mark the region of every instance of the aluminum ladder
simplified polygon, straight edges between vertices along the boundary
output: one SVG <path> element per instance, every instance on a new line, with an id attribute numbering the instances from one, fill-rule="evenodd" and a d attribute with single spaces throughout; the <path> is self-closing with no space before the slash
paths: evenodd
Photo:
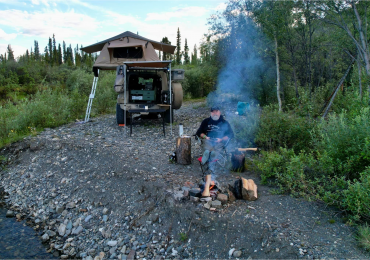
<path id="1" fill-rule="evenodd" d="M 85 123 L 89 121 L 91 111 L 92 103 L 92 102 L 94 98 L 97 84 L 99 78 L 94 76 L 91 92 L 91 95 L 90 93 L 89 98 L 84 121 Z M 99 74 L 99 71 L 98 72 Z"/>

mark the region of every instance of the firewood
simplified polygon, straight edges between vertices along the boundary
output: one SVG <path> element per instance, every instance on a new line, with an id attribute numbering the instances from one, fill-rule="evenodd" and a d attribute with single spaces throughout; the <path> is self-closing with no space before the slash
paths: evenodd
<path id="1" fill-rule="evenodd" d="M 238 148 L 237 150 L 242 152 L 247 151 L 256 151 L 259 149 L 257 148 Z"/>
<path id="2" fill-rule="evenodd" d="M 203 190 L 202 196 L 205 197 L 210 196 L 210 193 L 209 188 L 211 184 L 211 175 L 206 175 L 206 181 L 204 187 L 204 192 Z"/>
<path id="3" fill-rule="evenodd" d="M 244 200 L 246 200 L 253 201 L 257 199 L 257 186 L 252 179 L 246 179 L 242 178 L 242 196 Z"/>
<path id="4" fill-rule="evenodd" d="M 181 137 L 178 137 L 176 141 L 176 163 L 184 165 L 191 164 L 191 140 L 190 136 L 185 136 Z"/>

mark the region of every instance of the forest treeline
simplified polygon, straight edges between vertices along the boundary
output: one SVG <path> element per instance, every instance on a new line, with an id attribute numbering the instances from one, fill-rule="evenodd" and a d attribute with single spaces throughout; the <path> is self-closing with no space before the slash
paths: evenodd
<path id="1" fill-rule="evenodd" d="M 349 223 L 360 223 L 370 219 L 370 198 L 368 194 L 370 187 L 370 112 L 369 108 L 370 64 L 368 13 L 369 1 L 257 1 L 233 0 L 228 2 L 225 10 L 212 15 L 208 20 L 209 29 L 199 46 L 189 48 L 186 38 L 183 46 L 179 27 L 177 33 L 175 54 L 159 53 L 160 58 L 164 60 L 172 59 L 176 68 L 186 69 L 183 85 L 186 98 L 207 97 L 208 102 L 234 106 L 240 101 L 250 103 L 245 115 L 227 115 L 236 132 L 237 141 L 244 146 L 257 146 L 264 150 L 262 158 L 255 163 L 264 182 L 278 184 L 280 192 L 303 196 L 336 206 L 347 213 Z M 91 67 L 96 57 L 82 52 L 78 46 L 72 50 L 71 45 L 57 44 L 54 35 L 41 53 L 36 40 L 32 50 L 15 60 L 10 47 L 6 55 L 0 55 L 0 95 L 1 99 L 0 126 L 1 146 L 44 127 L 52 127 L 69 121 L 83 118 L 93 77 Z M 92 113 L 96 114 L 110 112 L 114 107 L 116 96 L 112 86 L 114 79 L 114 73 L 103 71 L 100 76 Z M 170 43 L 167 37 L 162 37 L 161 42 Z M 329 114 L 323 118 L 326 109 Z"/>

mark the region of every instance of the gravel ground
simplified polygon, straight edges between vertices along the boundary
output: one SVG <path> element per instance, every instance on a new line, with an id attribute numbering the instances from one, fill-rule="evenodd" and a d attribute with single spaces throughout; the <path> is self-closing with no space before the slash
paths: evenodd
<path id="1" fill-rule="evenodd" d="M 342 223 L 336 212 L 322 205 L 282 195 L 273 195 L 271 188 L 261 185 L 258 175 L 252 172 L 235 173 L 220 169 L 217 180 L 223 188 L 232 183 L 240 176 L 254 180 L 258 186 L 258 199 L 254 202 L 241 200 L 227 203 L 212 211 L 206 208 L 203 203 L 191 201 L 181 195 L 189 183 L 198 184 L 202 178 L 201 170 L 196 158 L 199 154 L 199 148 L 192 139 L 193 163 L 187 166 L 169 163 L 168 157 L 174 149 L 178 126 L 173 126 L 174 135 L 170 135 L 170 125 L 166 126 L 167 137 L 162 136 L 161 120 L 144 121 L 133 127 L 133 133 L 131 137 L 115 124 L 115 115 L 97 117 L 87 124 L 70 124 L 54 129 L 47 129 L 38 135 L 3 149 L 0 153 L 9 157 L 6 170 L 1 171 L 0 184 L 7 194 L 5 198 L 8 207 L 22 218 L 32 222 L 50 253 L 61 258 L 106 259 L 170 259 L 241 258 L 245 259 L 276 258 L 369 258 L 368 254 L 358 248 L 354 236 L 354 229 Z M 200 123 L 209 113 L 203 103 L 186 103 L 180 110 L 175 112 L 175 121 L 184 123 L 184 134 L 194 134 Z"/>

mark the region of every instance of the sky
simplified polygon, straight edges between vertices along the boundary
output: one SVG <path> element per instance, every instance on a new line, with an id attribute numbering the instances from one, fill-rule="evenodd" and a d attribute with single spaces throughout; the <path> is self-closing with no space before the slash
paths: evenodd
<path id="1" fill-rule="evenodd" d="M 112 0 L 108 1 L 100 0 L 0 0 L 0 54 L 4 54 L 9 43 L 17 57 L 34 47 L 34 40 L 38 40 L 40 52 L 44 51 L 49 39 L 55 34 L 56 42 L 62 44 L 63 40 L 74 48 L 77 44 L 87 46 L 114 36 L 126 31 L 130 31 L 152 40 L 159 41 L 164 37 L 168 37 L 172 45 L 176 45 L 177 28 L 180 29 L 182 51 L 186 39 L 191 53 L 195 44 L 199 47 L 202 37 L 208 31 L 207 20 L 211 15 L 226 8 L 226 0 L 203 0 L 199 1 L 187 0 L 153 0 L 149 1 L 139 0 Z"/>

